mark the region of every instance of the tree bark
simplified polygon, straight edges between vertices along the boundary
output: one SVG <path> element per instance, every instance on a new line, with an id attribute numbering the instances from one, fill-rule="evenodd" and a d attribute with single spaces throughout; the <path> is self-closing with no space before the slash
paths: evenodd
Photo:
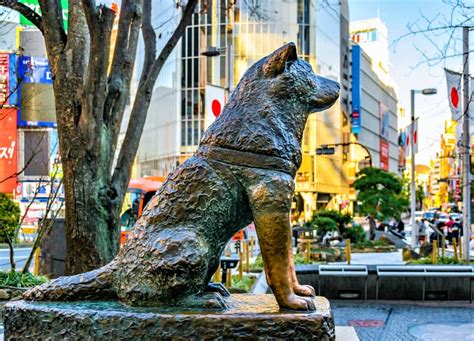
<path id="1" fill-rule="evenodd" d="M 130 177 L 131 168 L 135 157 L 151 99 L 154 84 L 165 61 L 176 45 L 190 20 L 198 0 L 188 0 L 176 30 L 156 59 L 156 39 L 151 24 L 151 0 L 122 0 L 115 51 L 111 61 L 109 52 L 115 12 L 105 6 L 97 6 L 94 0 L 69 1 L 69 32 L 64 31 L 59 0 L 39 0 L 42 16 L 15 0 L 0 0 L 0 4 L 18 11 L 30 19 L 44 34 L 49 61 L 53 76 L 60 153 L 63 170 L 63 181 L 65 196 L 65 216 L 67 249 L 66 262 L 66 273 L 71 274 L 89 271 L 108 263 L 117 253 L 119 245 L 119 214 Z M 129 93 L 139 35 L 141 26 L 145 41 L 145 63 L 147 67 L 142 73 L 125 138 L 126 142 L 122 146 L 116 168 L 112 171 L 113 160 L 122 119 Z"/>

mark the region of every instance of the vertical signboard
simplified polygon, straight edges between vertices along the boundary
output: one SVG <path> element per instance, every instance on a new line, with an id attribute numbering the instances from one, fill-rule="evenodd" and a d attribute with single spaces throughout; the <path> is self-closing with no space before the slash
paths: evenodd
<path id="1" fill-rule="evenodd" d="M 351 93 L 352 97 L 352 102 L 351 125 L 351 130 L 353 134 L 359 134 L 361 129 L 361 55 L 360 46 L 354 45 L 352 48 L 352 89 Z"/>
<path id="2" fill-rule="evenodd" d="M 0 106 L 7 105 L 9 94 L 9 54 L 7 53 L 0 53 Z"/>
<path id="3" fill-rule="evenodd" d="M 0 127 L 1 125 L 0 134 L 0 193 L 13 193 L 16 187 L 17 177 L 16 179 L 18 157 L 17 156 L 17 113 L 15 109 L 11 108 L 0 109 Z"/>
<path id="4" fill-rule="evenodd" d="M 49 64 L 47 59 L 43 58 L 36 58 L 28 56 L 23 56 L 18 59 L 18 78 L 23 80 L 18 90 L 18 97 L 19 115 L 18 126 L 32 126 L 55 127 L 56 123 L 55 103 L 54 94 L 52 83 L 52 75 Z"/>
<path id="5" fill-rule="evenodd" d="M 0 53 L 0 107 L 17 106 L 17 79 L 16 72 L 17 58 L 15 53 Z"/>
<path id="6" fill-rule="evenodd" d="M 380 103 L 379 107 L 380 127 L 380 168 L 386 171 L 390 170 L 389 169 L 389 142 L 388 144 L 389 136 L 389 110 L 384 104 Z"/>

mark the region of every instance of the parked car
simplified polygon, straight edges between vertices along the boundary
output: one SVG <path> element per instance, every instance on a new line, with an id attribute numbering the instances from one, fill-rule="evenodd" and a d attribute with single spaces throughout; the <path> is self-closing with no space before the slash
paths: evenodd
<path id="1" fill-rule="evenodd" d="M 441 212 L 437 214 L 438 221 L 437 219 L 438 225 L 441 223 L 442 223 L 446 224 L 449 220 L 449 215 L 447 213 Z"/>
<path id="2" fill-rule="evenodd" d="M 443 212 L 452 213 L 458 213 L 460 212 L 458 207 L 457 204 L 453 203 L 446 203 L 442 205 L 442 210 Z"/>
<path id="3" fill-rule="evenodd" d="M 463 218 L 462 214 L 460 213 L 450 213 L 449 215 L 453 220 L 456 224 L 462 224 Z"/>
<path id="4" fill-rule="evenodd" d="M 423 218 L 427 220 L 431 223 L 434 223 L 435 219 L 437 216 L 437 211 L 427 211 L 423 213 Z"/>

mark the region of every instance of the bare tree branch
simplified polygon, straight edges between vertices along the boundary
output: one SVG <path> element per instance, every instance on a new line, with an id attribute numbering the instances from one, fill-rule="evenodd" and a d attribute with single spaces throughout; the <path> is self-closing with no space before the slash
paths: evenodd
<path id="1" fill-rule="evenodd" d="M 104 105 L 107 92 L 107 87 L 110 44 L 103 44 L 110 41 L 115 16 L 115 12 L 105 6 L 101 6 L 96 14 L 90 7 L 94 1 L 84 0 L 89 5 L 84 5 L 86 17 L 88 21 L 91 41 L 88 67 L 83 95 L 82 108 L 79 125 L 83 130 L 91 152 L 100 153 L 105 142 L 108 143 L 108 139 L 102 139 Z"/>
<path id="2" fill-rule="evenodd" d="M 28 19 L 31 22 L 44 34 L 43 24 L 42 17 L 37 13 L 22 3 L 18 2 L 18 0 L 0 0 L 0 6 L 3 6 L 9 8 L 18 12 Z"/>
<path id="3" fill-rule="evenodd" d="M 41 10 L 44 30 L 43 33 L 45 37 L 45 41 L 47 45 L 49 45 L 48 49 L 49 53 L 53 52 L 54 56 L 55 55 L 62 52 L 67 41 L 67 36 L 63 25 L 62 14 L 58 16 L 58 13 L 61 13 L 61 6 L 58 0 L 38 0 Z"/>
<path id="4" fill-rule="evenodd" d="M 415 68 L 422 64 L 426 64 L 430 66 L 436 65 L 450 58 L 462 55 L 462 53 L 458 53 L 458 43 L 461 39 L 456 35 L 461 32 L 460 28 L 474 25 L 474 15 L 469 5 L 464 0 L 446 0 L 442 1 L 451 8 L 448 16 L 437 14 L 432 17 L 427 17 L 420 9 L 420 18 L 411 23 L 407 24 L 407 28 L 408 32 L 395 39 L 392 44 L 394 51 L 398 44 L 407 37 L 421 35 L 434 51 L 431 51 L 417 45 L 413 47 L 422 55 L 422 60 L 416 64 L 413 68 Z"/>
<path id="5" fill-rule="evenodd" d="M 173 34 L 163 48 L 158 57 L 154 61 L 150 69 L 143 69 L 141 79 L 146 79 L 146 81 L 140 83 L 132 110 L 130 116 L 129 124 L 127 128 L 122 146 L 120 150 L 115 169 L 112 178 L 112 185 L 116 190 L 125 189 L 130 177 L 130 172 L 138 146 L 139 140 L 135 136 L 140 136 L 144 126 L 146 118 L 146 114 L 151 98 L 154 84 L 166 60 L 169 56 L 191 21 L 192 15 L 199 0 L 189 0 L 185 7 L 180 21 Z"/>
<path id="6" fill-rule="evenodd" d="M 92 32 L 96 31 L 96 25 L 98 13 L 96 6 L 95 0 L 82 0 L 82 4 L 89 28 L 90 31 Z"/>

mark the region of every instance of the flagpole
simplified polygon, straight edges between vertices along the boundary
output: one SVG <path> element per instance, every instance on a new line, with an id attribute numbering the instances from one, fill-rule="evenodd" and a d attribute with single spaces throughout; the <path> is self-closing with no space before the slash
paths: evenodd
<path id="1" fill-rule="evenodd" d="M 411 245 L 412 249 L 415 249 L 417 245 L 418 233 L 418 229 L 416 225 L 415 215 L 416 209 L 416 199 L 415 176 L 415 157 L 414 140 L 415 110 L 415 91 L 413 88 L 411 91 L 411 114 L 410 137 L 411 165 L 411 187 L 410 185 L 411 193 L 410 197 L 411 203 L 411 236 L 412 236 Z"/>
<path id="2" fill-rule="evenodd" d="M 471 216 L 470 218 L 471 202 L 470 179 L 470 143 L 469 120 L 469 102 L 470 100 L 468 91 L 469 89 L 469 27 L 464 26 L 463 29 L 463 140 L 461 146 L 461 151 L 463 162 L 463 223 L 464 245 L 464 261 L 469 264 L 470 258 Z"/>

